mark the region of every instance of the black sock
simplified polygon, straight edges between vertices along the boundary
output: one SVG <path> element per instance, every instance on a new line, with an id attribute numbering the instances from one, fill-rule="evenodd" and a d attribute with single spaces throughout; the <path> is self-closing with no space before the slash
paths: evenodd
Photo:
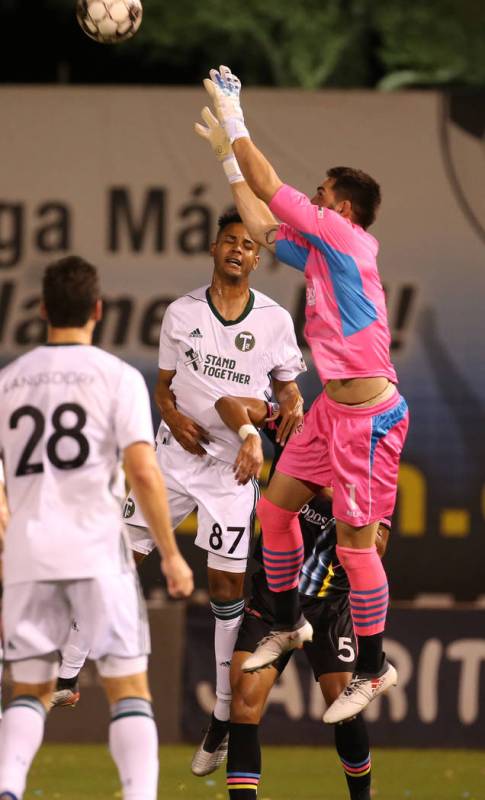
<path id="1" fill-rule="evenodd" d="M 206 752 L 213 753 L 221 743 L 228 732 L 230 722 L 218 720 L 213 713 L 204 743 L 203 747 Z"/>
<path id="2" fill-rule="evenodd" d="M 355 670 L 358 673 L 368 673 L 373 675 L 378 673 L 382 667 L 383 659 L 383 632 L 368 636 L 364 636 L 358 635 L 358 655 Z"/>
<path id="3" fill-rule="evenodd" d="M 334 726 L 336 748 L 344 770 L 349 790 L 351 800 L 370 800 L 371 772 L 371 764 L 368 735 L 365 722 L 361 714 L 352 720 Z"/>
<path id="4" fill-rule="evenodd" d="M 302 623 L 302 617 L 299 599 L 299 591 L 298 586 L 291 589 L 276 593 L 273 593 L 275 612 L 275 619 L 274 630 L 291 630 L 299 627 Z"/>
<path id="5" fill-rule="evenodd" d="M 229 727 L 229 744 L 227 762 L 227 786 L 230 800 L 252 800 L 256 799 L 261 770 L 261 754 L 259 740 L 259 726 L 254 724 L 231 723 Z"/>
<path id="6" fill-rule="evenodd" d="M 57 679 L 56 690 L 69 689 L 73 689 L 75 688 L 79 678 L 79 674 L 71 678 L 62 678 L 60 677 Z"/>

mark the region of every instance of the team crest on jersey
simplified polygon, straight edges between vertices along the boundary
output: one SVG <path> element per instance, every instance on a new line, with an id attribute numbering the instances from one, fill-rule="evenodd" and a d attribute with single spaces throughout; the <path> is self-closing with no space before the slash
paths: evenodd
<path id="1" fill-rule="evenodd" d="M 195 371 L 198 371 L 199 367 L 202 363 L 202 359 L 200 353 L 191 348 L 184 352 L 188 359 L 184 363 L 185 366 L 192 366 Z"/>
<path id="2" fill-rule="evenodd" d="M 130 518 L 134 515 L 135 509 L 135 504 L 132 498 L 127 498 L 127 499 L 124 505 L 123 513 L 123 517 L 126 519 Z"/>
<path id="3" fill-rule="evenodd" d="M 238 349 L 243 352 L 247 352 L 253 349 L 255 345 L 255 338 L 252 333 L 247 331 L 243 331 L 236 336 L 235 340 L 235 344 Z"/>

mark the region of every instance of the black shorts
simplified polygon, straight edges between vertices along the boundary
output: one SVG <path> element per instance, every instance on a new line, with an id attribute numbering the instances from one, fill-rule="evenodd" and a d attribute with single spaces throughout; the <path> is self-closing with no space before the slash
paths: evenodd
<path id="1" fill-rule="evenodd" d="M 304 645 L 304 650 L 317 682 L 321 675 L 336 672 L 352 672 L 355 664 L 357 650 L 347 593 L 331 601 L 302 596 L 302 610 L 304 615 L 312 625 L 314 630 L 313 641 Z M 235 651 L 254 652 L 258 643 L 271 630 L 274 620 L 274 616 L 271 610 L 271 597 L 261 570 L 252 578 L 252 595 L 246 606 L 243 619 L 235 646 Z M 283 672 L 294 651 L 289 651 L 274 664 L 279 673 Z"/>

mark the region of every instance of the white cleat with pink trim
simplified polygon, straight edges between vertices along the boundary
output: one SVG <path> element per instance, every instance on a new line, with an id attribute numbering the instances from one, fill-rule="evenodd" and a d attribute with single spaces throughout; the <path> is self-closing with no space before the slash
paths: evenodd
<path id="1" fill-rule="evenodd" d="M 322 718 L 325 723 L 332 724 L 344 721 L 354 717 L 364 710 L 371 701 L 381 694 L 397 684 L 397 670 L 385 660 L 378 675 L 372 675 L 355 673 L 348 685 L 328 708 Z"/>

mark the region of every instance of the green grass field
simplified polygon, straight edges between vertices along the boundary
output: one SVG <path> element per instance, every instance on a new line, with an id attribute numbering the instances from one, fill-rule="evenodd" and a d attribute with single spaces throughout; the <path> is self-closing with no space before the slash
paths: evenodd
<path id="1" fill-rule="evenodd" d="M 377 750 L 373 751 L 374 773 L 374 797 L 378 800 L 485 800 L 485 753 L 477 751 L 397 750 Z M 99 745 L 47 745 L 42 748 L 33 766 L 25 800 L 108 800 L 121 797 L 116 772 L 106 747 Z M 317 748 L 268 748 L 264 750 L 264 777 L 260 785 L 259 800 L 348 800 L 343 775 L 333 750 Z M 185 746 L 161 747 L 159 800 L 226 800 L 223 769 L 204 779 L 193 778 L 188 770 L 193 748 Z"/>

